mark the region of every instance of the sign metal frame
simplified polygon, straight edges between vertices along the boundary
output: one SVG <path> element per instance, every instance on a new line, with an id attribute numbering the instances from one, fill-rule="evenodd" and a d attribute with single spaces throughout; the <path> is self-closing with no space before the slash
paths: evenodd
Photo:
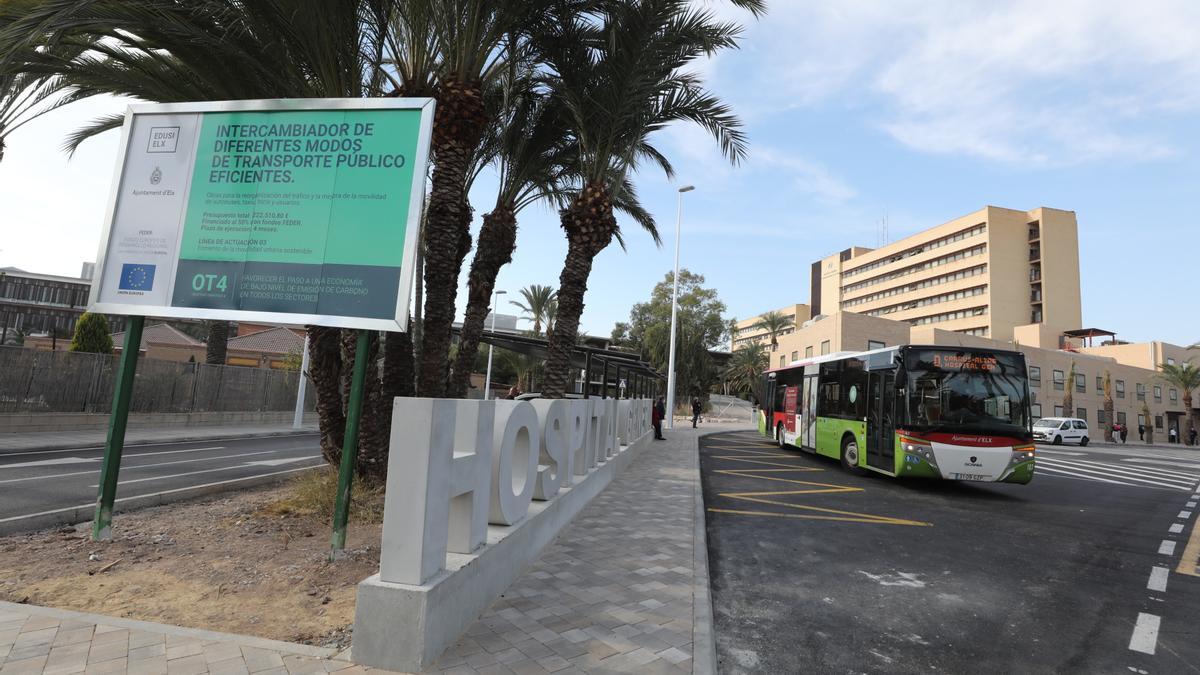
<path id="1" fill-rule="evenodd" d="M 127 106 L 92 285 L 88 300 L 89 311 L 117 315 L 240 321 L 285 324 L 308 324 L 339 328 L 391 331 L 403 331 L 408 329 L 409 304 L 415 284 L 420 282 L 415 276 L 418 238 L 425 197 L 425 182 L 428 168 L 435 100 L 431 98 L 312 98 L 154 104 L 134 104 Z M 222 112 L 284 112 L 314 110 L 420 110 L 420 118 L 405 236 L 405 252 L 401 270 L 394 320 L 359 317 L 251 310 L 220 309 L 106 302 L 99 301 L 106 270 L 118 201 L 121 195 L 134 117 L 147 115 Z M 176 246 L 176 266 L 184 229 L 181 224 L 186 212 L 181 211 Z"/>

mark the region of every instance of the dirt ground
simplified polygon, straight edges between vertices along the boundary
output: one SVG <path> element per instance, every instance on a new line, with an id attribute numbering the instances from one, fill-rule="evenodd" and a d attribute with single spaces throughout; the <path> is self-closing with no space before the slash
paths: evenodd
<path id="1" fill-rule="evenodd" d="M 330 519 L 276 508 L 293 487 L 286 484 L 118 514 L 114 519 L 114 540 L 100 543 L 90 541 L 90 524 L 0 537 L 0 599 L 301 643 L 342 648 L 350 643 L 348 628 L 353 621 L 356 584 L 378 570 L 380 525 L 350 522 L 345 559 L 329 563 Z"/>

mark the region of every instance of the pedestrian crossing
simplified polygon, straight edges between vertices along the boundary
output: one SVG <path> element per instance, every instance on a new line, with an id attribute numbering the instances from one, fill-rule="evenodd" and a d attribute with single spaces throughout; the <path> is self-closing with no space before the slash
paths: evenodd
<path id="1" fill-rule="evenodd" d="M 1182 466 L 1161 466 L 1131 463 L 1127 460 L 1100 461 L 1073 457 L 1049 457 L 1039 453 L 1036 462 L 1036 473 L 1047 476 L 1079 479 L 1126 486 L 1193 492 L 1200 486 L 1200 463 L 1193 468 Z"/>

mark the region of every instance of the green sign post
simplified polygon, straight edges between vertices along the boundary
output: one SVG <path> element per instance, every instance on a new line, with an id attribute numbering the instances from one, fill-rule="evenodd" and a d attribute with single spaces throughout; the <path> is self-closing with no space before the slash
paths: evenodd
<path id="1" fill-rule="evenodd" d="M 90 302 L 91 311 L 131 316 L 114 402 L 92 537 L 108 538 L 143 316 L 319 325 L 359 330 L 357 359 L 348 414 L 333 545 L 343 546 L 366 362 L 367 330 L 407 330 L 409 299 L 416 283 L 417 234 L 434 107 L 433 99 L 299 99 L 286 100 L 134 105 L 126 114 L 118 166 Z"/>

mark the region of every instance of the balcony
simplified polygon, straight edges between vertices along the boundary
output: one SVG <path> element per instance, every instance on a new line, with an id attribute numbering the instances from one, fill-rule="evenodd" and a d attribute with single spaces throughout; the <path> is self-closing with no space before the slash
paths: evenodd
<path id="1" fill-rule="evenodd" d="M 1029 261 L 1033 262 L 1040 260 L 1040 247 L 1036 246 L 1032 246 L 1029 250 Z"/>
<path id="2" fill-rule="evenodd" d="M 1028 223 L 1028 239 L 1030 242 L 1037 241 L 1040 237 L 1040 226 L 1038 222 Z"/>
<path id="3" fill-rule="evenodd" d="M 1030 270 L 1030 282 L 1037 282 L 1041 280 L 1041 273 L 1040 268 L 1036 267 Z"/>
<path id="4" fill-rule="evenodd" d="M 1040 290 L 1032 290 L 1030 298 L 1031 303 L 1037 304 L 1042 302 L 1042 294 Z"/>

